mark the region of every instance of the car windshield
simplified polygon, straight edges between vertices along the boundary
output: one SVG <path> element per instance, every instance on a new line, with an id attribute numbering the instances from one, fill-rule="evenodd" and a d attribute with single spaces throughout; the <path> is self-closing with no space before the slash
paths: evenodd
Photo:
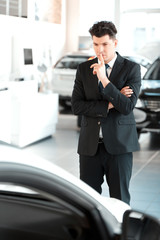
<path id="1" fill-rule="evenodd" d="M 146 73 L 144 77 L 144 80 L 160 80 L 160 59 L 157 59 L 152 65 Z"/>
<path id="2" fill-rule="evenodd" d="M 67 56 L 63 58 L 57 63 L 56 68 L 61 69 L 77 69 L 78 65 L 83 62 L 88 60 L 89 56 Z"/>

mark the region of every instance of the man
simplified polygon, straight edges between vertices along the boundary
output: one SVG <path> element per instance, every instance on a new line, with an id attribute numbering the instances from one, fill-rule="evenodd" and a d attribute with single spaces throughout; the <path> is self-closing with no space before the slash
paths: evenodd
<path id="1" fill-rule="evenodd" d="M 72 97 L 72 105 L 73 113 L 77 115 L 82 115 L 82 119 L 80 133 L 78 148 L 78 152 L 80 156 L 80 179 L 88 184 L 100 193 L 102 192 L 101 185 L 102 185 L 104 176 L 106 176 L 106 180 L 108 184 L 110 196 L 121 200 L 129 204 L 130 202 L 129 184 L 132 171 L 132 152 L 139 150 L 139 147 L 133 110 L 136 104 L 141 84 L 140 66 L 120 56 L 116 51 L 117 43 L 116 35 L 117 31 L 115 26 L 112 22 L 102 21 L 94 24 L 89 31 L 92 37 L 94 50 L 97 57 L 94 59 L 80 64 L 77 71 Z"/>

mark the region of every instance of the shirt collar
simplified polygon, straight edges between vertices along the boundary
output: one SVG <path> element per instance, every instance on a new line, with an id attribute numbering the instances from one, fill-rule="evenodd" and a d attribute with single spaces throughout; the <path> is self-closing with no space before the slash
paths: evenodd
<path id="1" fill-rule="evenodd" d="M 113 59 L 109 62 L 108 63 L 109 67 L 112 68 L 113 68 L 113 66 L 117 58 L 117 53 L 115 53 L 115 55 Z"/>
<path id="2" fill-rule="evenodd" d="M 109 67 L 112 69 L 115 62 L 117 58 L 117 53 L 115 51 L 115 55 L 113 59 L 109 62 L 108 63 Z M 98 64 L 100 62 L 98 58 Z"/>

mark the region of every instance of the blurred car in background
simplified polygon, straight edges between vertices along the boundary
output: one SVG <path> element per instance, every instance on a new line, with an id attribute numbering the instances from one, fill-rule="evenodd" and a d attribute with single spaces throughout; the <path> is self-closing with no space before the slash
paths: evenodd
<path id="1" fill-rule="evenodd" d="M 76 52 L 72 53 L 68 53 L 57 61 L 53 68 L 52 83 L 52 91 L 59 94 L 59 103 L 61 107 L 62 107 L 71 113 L 71 97 L 75 78 L 77 67 L 79 64 L 89 59 L 94 57 L 93 52 Z M 146 87 L 146 84 L 150 84 L 153 85 L 153 78 L 157 80 L 158 78 L 160 79 L 156 73 L 158 67 L 157 65 L 157 61 L 151 65 L 151 62 L 146 58 L 142 56 L 137 55 L 133 56 L 123 56 L 132 61 L 136 62 L 141 65 L 142 85 L 142 89 Z M 134 113 L 136 121 L 138 134 L 142 132 L 142 128 L 147 124 L 148 120 L 155 121 L 153 115 L 153 110 L 150 117 L 148 110 L 146 111 L 149 107 L 148 103 L 142 100 L 142 93 L 135 108 Z M 77 126 L 80 127 L 81 123 L 81 116 L 78 116 L 77 121 Z M 156 110 L 154 110 L 154 117 L 155 115 L 155 111 L 158 112 L 157 106 L 160 104 L 154 101 Z M 145 108 L 141 107 L 142 102 L 148 105 Z M 154 99 L 159 97 L 154 95 Z M 151 75 L 152 70 L 155 72 Z M 149 79 L 149 83 L 145 80 Z M 159 84 L 159 80 L 155 85 Z M 147 98 L 151 99 L 151 95 Z M 158 114 L 156 112 L 156 120 Z M 150 119 L 152 115 L 152 120 Z M 157 126 L 159 127 L 159 122 Z M 143 133 L 144 131 L 146 129 L 143 129 Z M 148 118 L 147 116 L 148 113 Z M 157 125 L 157 120 L 156 123 Z"/>
<path id="2" fill-rule="evenodd" d="M 123 56 L 126 58 L 141 65 L 142 66 L 148 69 L 150 66 L 152 62 L 152 61 L 145 57 L 138 55 L 130 55 L 128 56 Z"/>
<path id="3" fill-rule="evenodd" d="M 22 159 L 17 160 L 0 160 L 0 209 L 1 213 L 0 222 L 0 236 L 2 240 L 91 240 L 128 240 L 130 239 L 143 240 L 149 239 L 160 240 L 160 223 L 157 219 L 144 213 L 132 210 L 126 203 L 116 199 L 103 197 L 90 187 L 77 178 L 68 173 L 62 169 L 48 162 L 35 159 Z"/>
<path id="4" fill-rule="evenodd" d="M 94 58 L 94 53 L 92 52 L 85 52 L 81 51 L 77 52 L 69 53 L 60 58 L 53 67 L 52 82 L 52 91 L 59 94 L 59 105 L 67 109 L 71 108 L 71 96 L 73 88 L 76 73 L 77 67 L 79 64 L 91 58 Z M 130 59 L 128 60 L 134 61 L 140 64 L 141 66 L 141 71 L 142 77 L 143 77 L 147 70 L 150 64 L 149 60 L 141 56 L 125 56 L 125 58 Z"/>
<path id="5" fill-rule="evenodd" d="M 138 63 L 141 67 L 141 73 L 142 79 L 143 77 L 147 71 L 147 70 L 150 66 L 152 62 L 148 59 L 145 57 L 138 55 L 130 55 L 126 56 L 123 56 L 126 58 L 130 60 L 131 61 Z"/>
<path id="6" fill-rule="evenodd" d="M 155 133 L 160 133 L 160 58 L 157 58 L 150 66 L 147 71 L 142 80 L 142 84 L 138 102 L 137 103 L 136 108 L 142 112 L 144 117 L 143 121 L 141 121 L 137 122 L 137 129 L 138 133 L 148 132 Z"/>
<path id="7" fill-rule="evenodd" d="M 52 84 L 52 91 L 59 94 L 59 102 L 62 107 L 67 108 L 71 108 L 71 97 L 74 83 L 77 67 L 79 64 L 83 62 L 88 60 L 89 58 L 93 56 L 91 53 L 87 52 L 74 52 L 66 55 L 59 59 L 53 67 Z"/>

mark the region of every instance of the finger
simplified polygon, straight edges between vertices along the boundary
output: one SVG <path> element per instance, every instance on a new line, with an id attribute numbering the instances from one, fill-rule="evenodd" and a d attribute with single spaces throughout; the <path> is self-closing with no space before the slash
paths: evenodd
<path id="1" fill-rule="evenodd" d="M 121 90 L 125 90 L 131 88 L 128 86 L 126 86 L 121 89 Z"/>
<path id="2" fill-rule="evenodd" d="M 132 93 L 134 91 L 130 89 L 126 89 L 126 90 L 123 91 L 127 93 Z"/>
<path id="3" fill-rule="evenodd" d="M 120 90 L 121 93 L 126 94 L 131 93 L 132 95 L 133 91 L 130 87 L 127 86 L 123 88 Z"/>
<path id="4" fill-rule="evenodd" d="M 129 97 L 134 93 L 131 91 L 121 91 L 121 93 L 127 97 Z"/>
<path id="5" fill-rule="evenodd" d="M 129 93 L 122 93 L 126 96 L 130 95 L 130 96 L 134 93 L 131 92 L 127 92 Z"/>
<path id="6" fill-rule="evenodd" d="M 95 67 L 93 69 L 93 74 L 96 75 L 97 73 L 97 71 Z"/>
<path id="7" fill-rule="evenodd" d="M 127 92 L 127 93 L 132 94 L 133 92 L 133 90 L 129 89 Z"/>
<path id="8" fill-rule="evenodd" d="M 93 68 L 99 64 L 96 63 L 94 64 L 93 64 L 89 67 L 92 68 Z"/>
<path id="9" fill-rule="evenodd" d="M 99 60 L 102 66 L 103 64 L 104 66 L 104 60 L 102 54 L 99 55 Z"/>
<path id="10" fill-rule="evenodd" d="M 93 73 L 94 75 L 98 73 L 97 72 L 95 68 L 93 68 Z"/>
<path id="11" fill-rule="evenodd" d="M 123 94 L 127 93 L 126 92 L 125 89 L 121 89 L 123 90 L 119 91 Z"/>

